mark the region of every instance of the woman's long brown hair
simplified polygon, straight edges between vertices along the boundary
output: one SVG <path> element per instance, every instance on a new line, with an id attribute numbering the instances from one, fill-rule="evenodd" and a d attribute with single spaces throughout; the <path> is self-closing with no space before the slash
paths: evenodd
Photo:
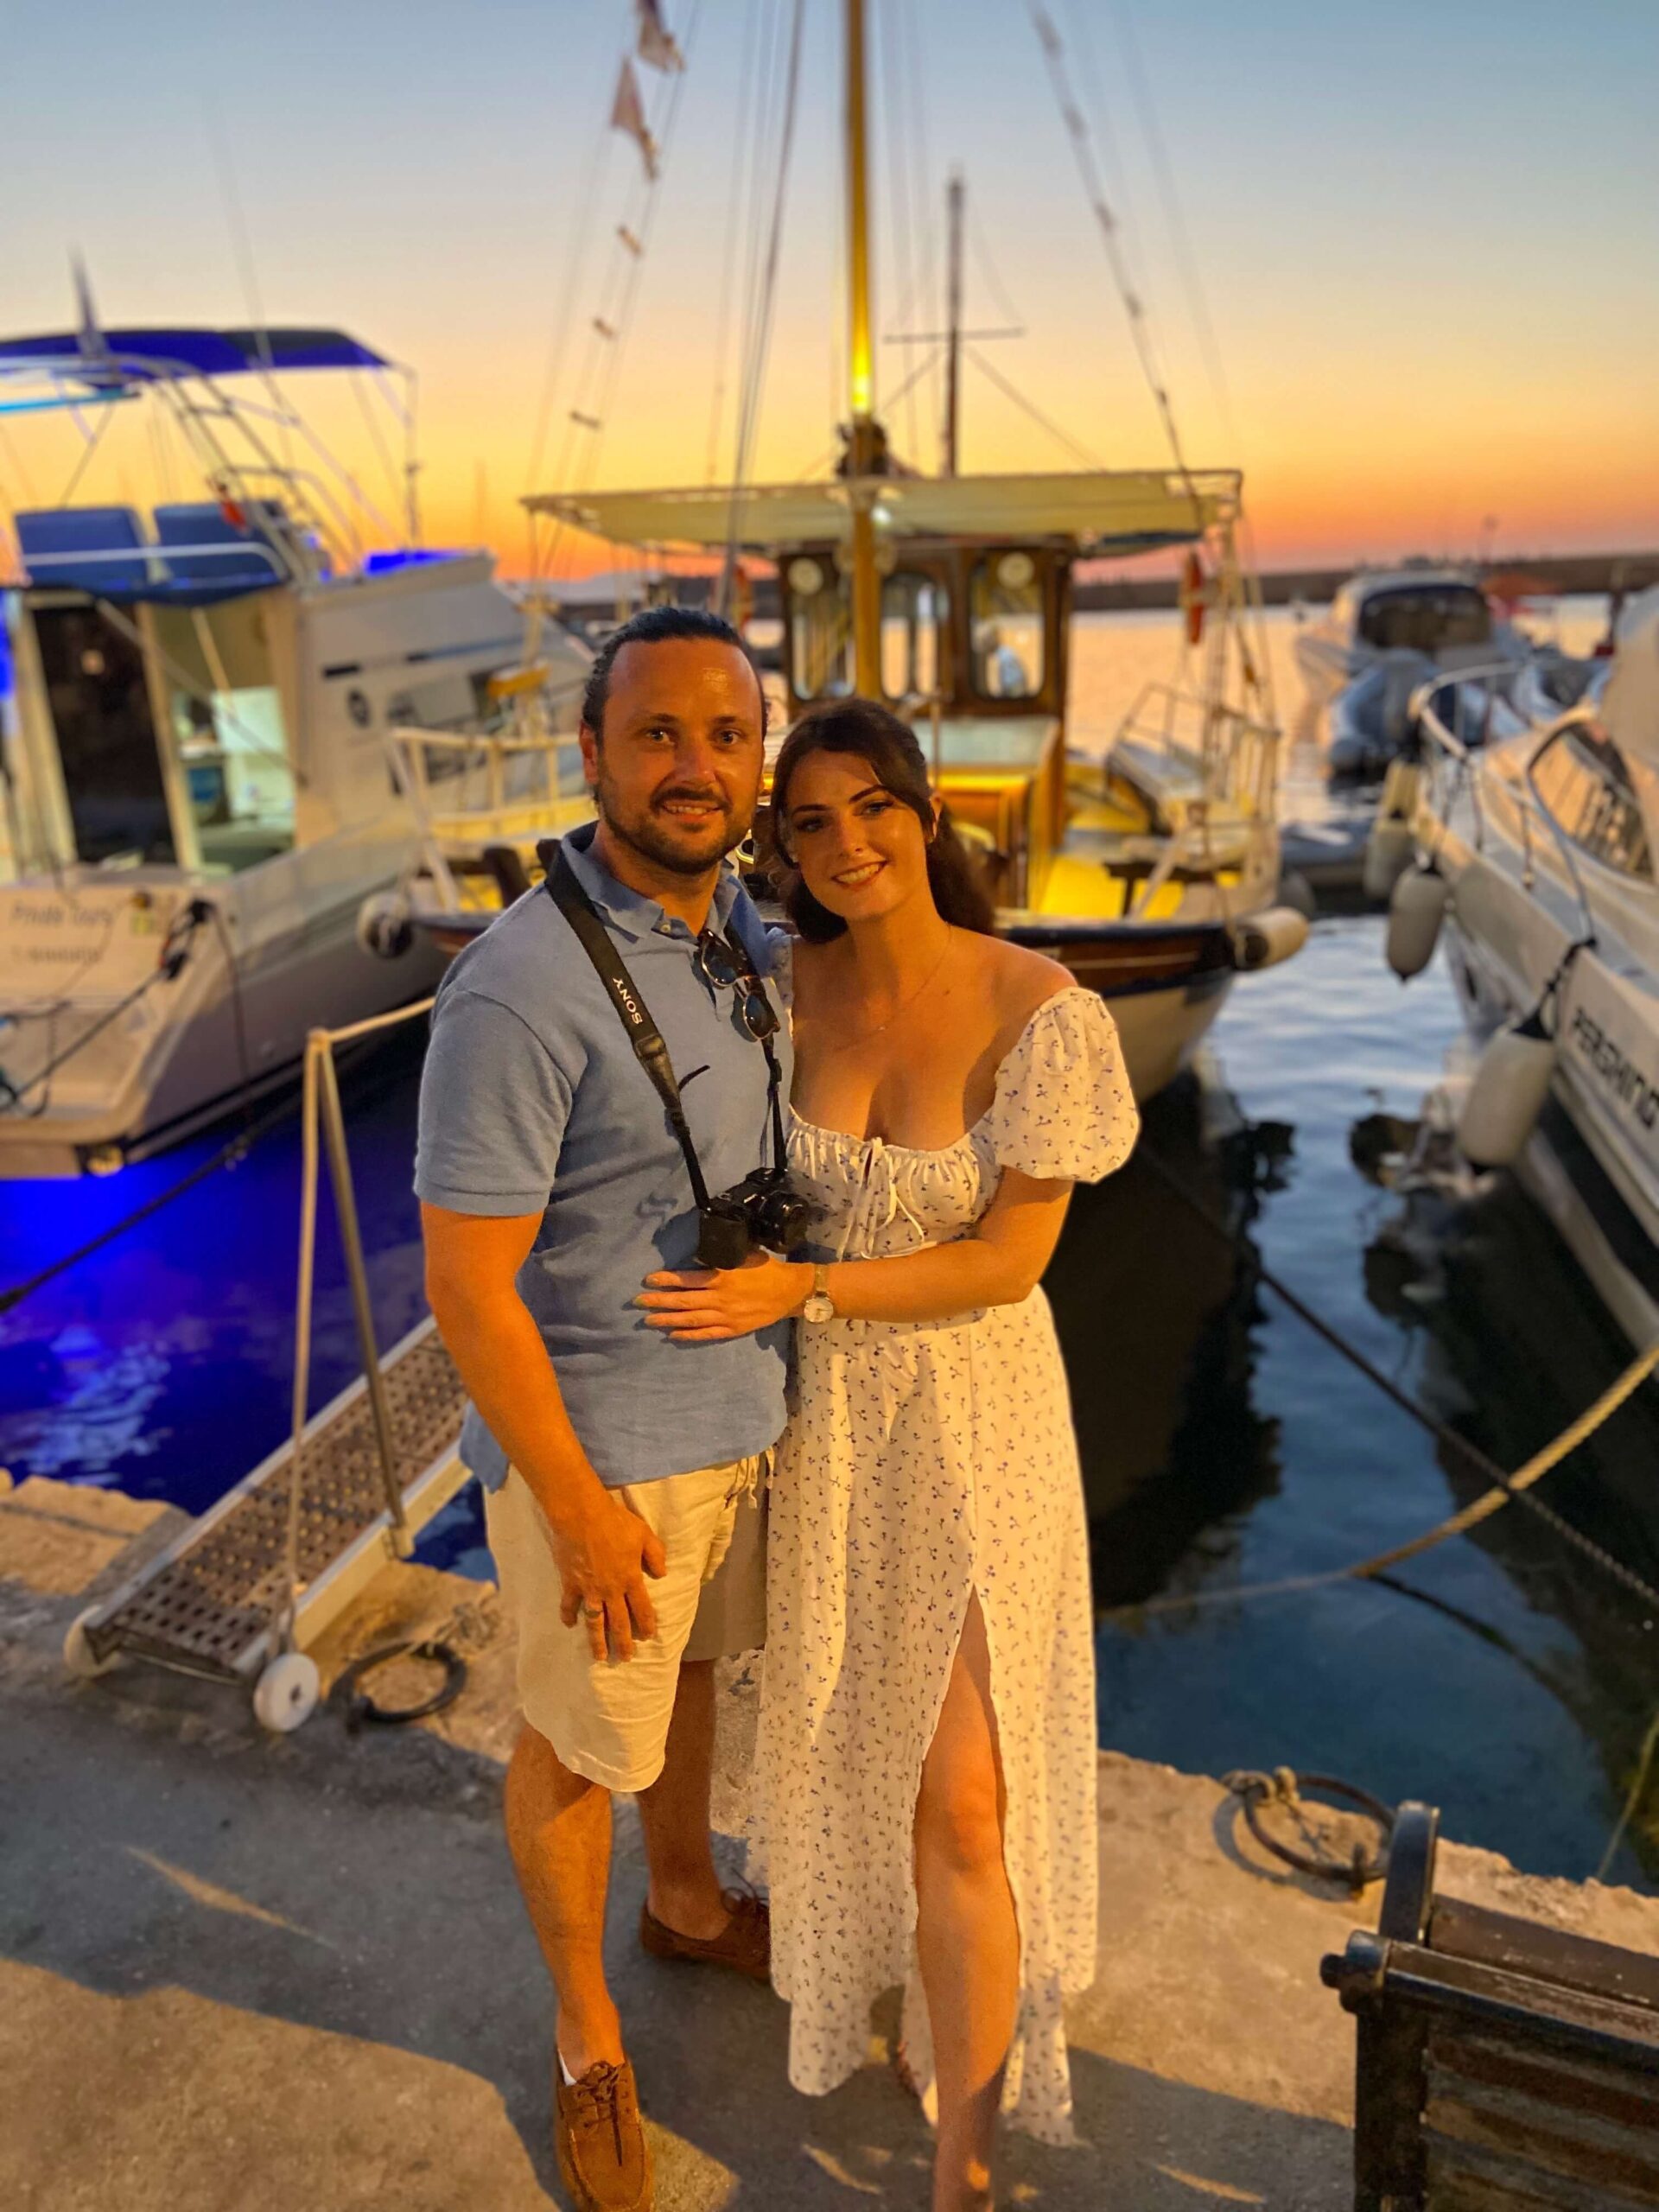
<path id="1" fill-rule="evenodd" d="M 779 895 L 801 936 L 811 943 L 824 943 L 846 931 L 847 923 L 812 896 L 786 848 L 789 783 L 803 761 L 816 752 L 855 756 L 868 762 L 874 781 L 914 812 L 927 838 L 926 865 L 931 894 L 941 918 L 957 926 L 989 934 L 994 931 L 993 909 L 973 858 L 943 810 L 936 823 L 926 764 L 915 733 L 903 720 L 876 702 L 857 696 L 823 703 L 808 709 L 793 726 L 774 764 L 768 826 L 769 865 Z"/>

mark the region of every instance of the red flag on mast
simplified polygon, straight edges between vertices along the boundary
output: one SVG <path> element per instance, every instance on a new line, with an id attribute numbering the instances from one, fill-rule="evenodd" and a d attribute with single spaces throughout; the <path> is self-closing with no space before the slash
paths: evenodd
<path id="1" fill-rule="evenodd" d="M 640 150 L 648 179 L 654 182 L 658 174 L 658 155 L 655 143 L 646 124 L 638 82 L 631 58 L 624 56 L 610 118 L 610 125 L 632 138 Z"/>
<path id="2" fill-rule="evenodd" d="M 638 25 L 637 51 L 641 60 L 666 73 L 682 70 L 685 65 L 677 43 L 664 22 L 660 0 L 635 0 Z"/>

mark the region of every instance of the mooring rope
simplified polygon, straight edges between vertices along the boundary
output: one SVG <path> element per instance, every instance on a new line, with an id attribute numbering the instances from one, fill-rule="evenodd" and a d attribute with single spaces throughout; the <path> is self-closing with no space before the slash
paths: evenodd
<path id="1" fill-rule="evenodd" d="M 1603 1425 L 1659 1366 L 1659 1342 L 1649 1347 L 1580 1415 L 1511 1477 L 1476 1446 L 1423 1408 L 1313 1310 L 1288 1285 L 1257 1261 L 1254 1272 L 1289 1308 L 1423 1427 L 1487 1476 L 1492 1486 L 1467 1507 L 1407 1541 L 1365 1559 L 1332 1569 L 1224 1589 L 1164 1596 L 1108 1609 L 1099 1618 L 1136 1618 L 1308 1591 L 1348 1580 L 1375 1577 L 1484 1522 L 1512 1499 L 1525 1505 L 1554 1533 L 1643 1601 L 1654 1620 L 1659 1618 L 1659 1590 L 1529 1492 L 1535 1484 Z M 1154 1151 L 1143 1147 L 1139 1156 L 1183 1202 L 1227 1243 L 1236 1244 L 1232 1234 Z"/>

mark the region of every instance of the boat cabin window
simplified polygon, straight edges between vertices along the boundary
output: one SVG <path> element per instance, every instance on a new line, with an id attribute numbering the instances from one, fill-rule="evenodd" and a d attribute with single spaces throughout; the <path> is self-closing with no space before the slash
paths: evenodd
<path id="1" fill-rule="evenodd" d="M 186 777 L 201 863 L 207 868 L 234 874 L 291 849 L 295 835 L 295 788 L 280 699 L 272 680 L 263 609 L 253 600 L 225 602 L 210 609 L 157 608 L 154 616 L 172 719 L 171 738 Z"/>
<path id="2" fill-rule="evenodd" d="M 1491 641 L 1491 616 L 1483 594 L 1472 585 L 1439 583 L 1404 587 L 1373 593 L 1363 600 L 1358 620 L 1358 634 L 1364 643 L 1380 651 L 1412 650 L 1433 656 L 1445 649 L 1483 645 Z"/>
<path id="3" fill-rule="evenodd" d="M 1596 861 L 1624 874 L 1649 881 L 1654 874 L 1644 822 L 1621 753 L 1612 741 L 1592 723 L 1568 729 L 1542 752 L 1532 772 L 1536 791 L 1560 828 Z"/>
<path id="4" fill-rule="evenodd" d="M 974 565 L 970 587 L 970 628 L 974 689 L 983 697 L 1002 700 L 1032 699 L 1042 692 L 1045 678 L 1044 590 L 1041 575 L 1031 554 L 1018 550 L 983 557 Z"/>
<path id="5" fill-rule="evenodd" d="M 890 702 L 938 695 L 947 657 L 944 644 L 949 610 L 944 584 L 923 572 L 899 571 L 887 577 L 883 583 L 881 604 L 881 679 L 883 694 Z"/>
<path id="6" fill-rule="evenodd" d="M 790 610 L 789 649 L 791 687 L 797 698 L 809 700 L 851 695 L 855 687 L 854 651 L 849 596 L 840 575 L 827 556 L 800 555 L 789 561 L 786 571 Z"/>
<path id="7" fill-rule="evenodd" d="M 130 637 L 105 620 L 94 606 L 85 604 L 35 607 L 33 620 L 78 859 L 86 862 L 173 864 L 177 855 L 142 651 Z"/>

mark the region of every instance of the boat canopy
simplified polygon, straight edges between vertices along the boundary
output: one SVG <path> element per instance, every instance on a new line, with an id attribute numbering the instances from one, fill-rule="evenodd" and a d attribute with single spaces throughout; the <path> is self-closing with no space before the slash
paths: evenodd
<path id="1" fill-rule="evenodd" d="M 225 328 L 175 327 L 115 328 L 91 333 L 64 332 L 0 340 L 0 372 L 60 377 L 92 385 L 167 381 L 181 375 L 213 376 L 322 369 L 384 369 L 391 365 L 383 357 L 341 331 L 318 327 Z"/>
<path id="2" fill-rule="evenodd" d="M 887 475 L 734 490 L 722 487 L 531 495 L 524 506 L 616 543 L 710 550 L 726 548 L 735 514 L 738 550 L 758 554 L 848 537 L 855 500 L 869 503 L 879 531 L 889 536 L 917 538 L 1065 541 L 1085 556 L 1127 555 L 1194 541 L 1237 512 L 1242 476 L 1236 469 L 1190 472 L 1141 471 L 940 477 Z"/>

